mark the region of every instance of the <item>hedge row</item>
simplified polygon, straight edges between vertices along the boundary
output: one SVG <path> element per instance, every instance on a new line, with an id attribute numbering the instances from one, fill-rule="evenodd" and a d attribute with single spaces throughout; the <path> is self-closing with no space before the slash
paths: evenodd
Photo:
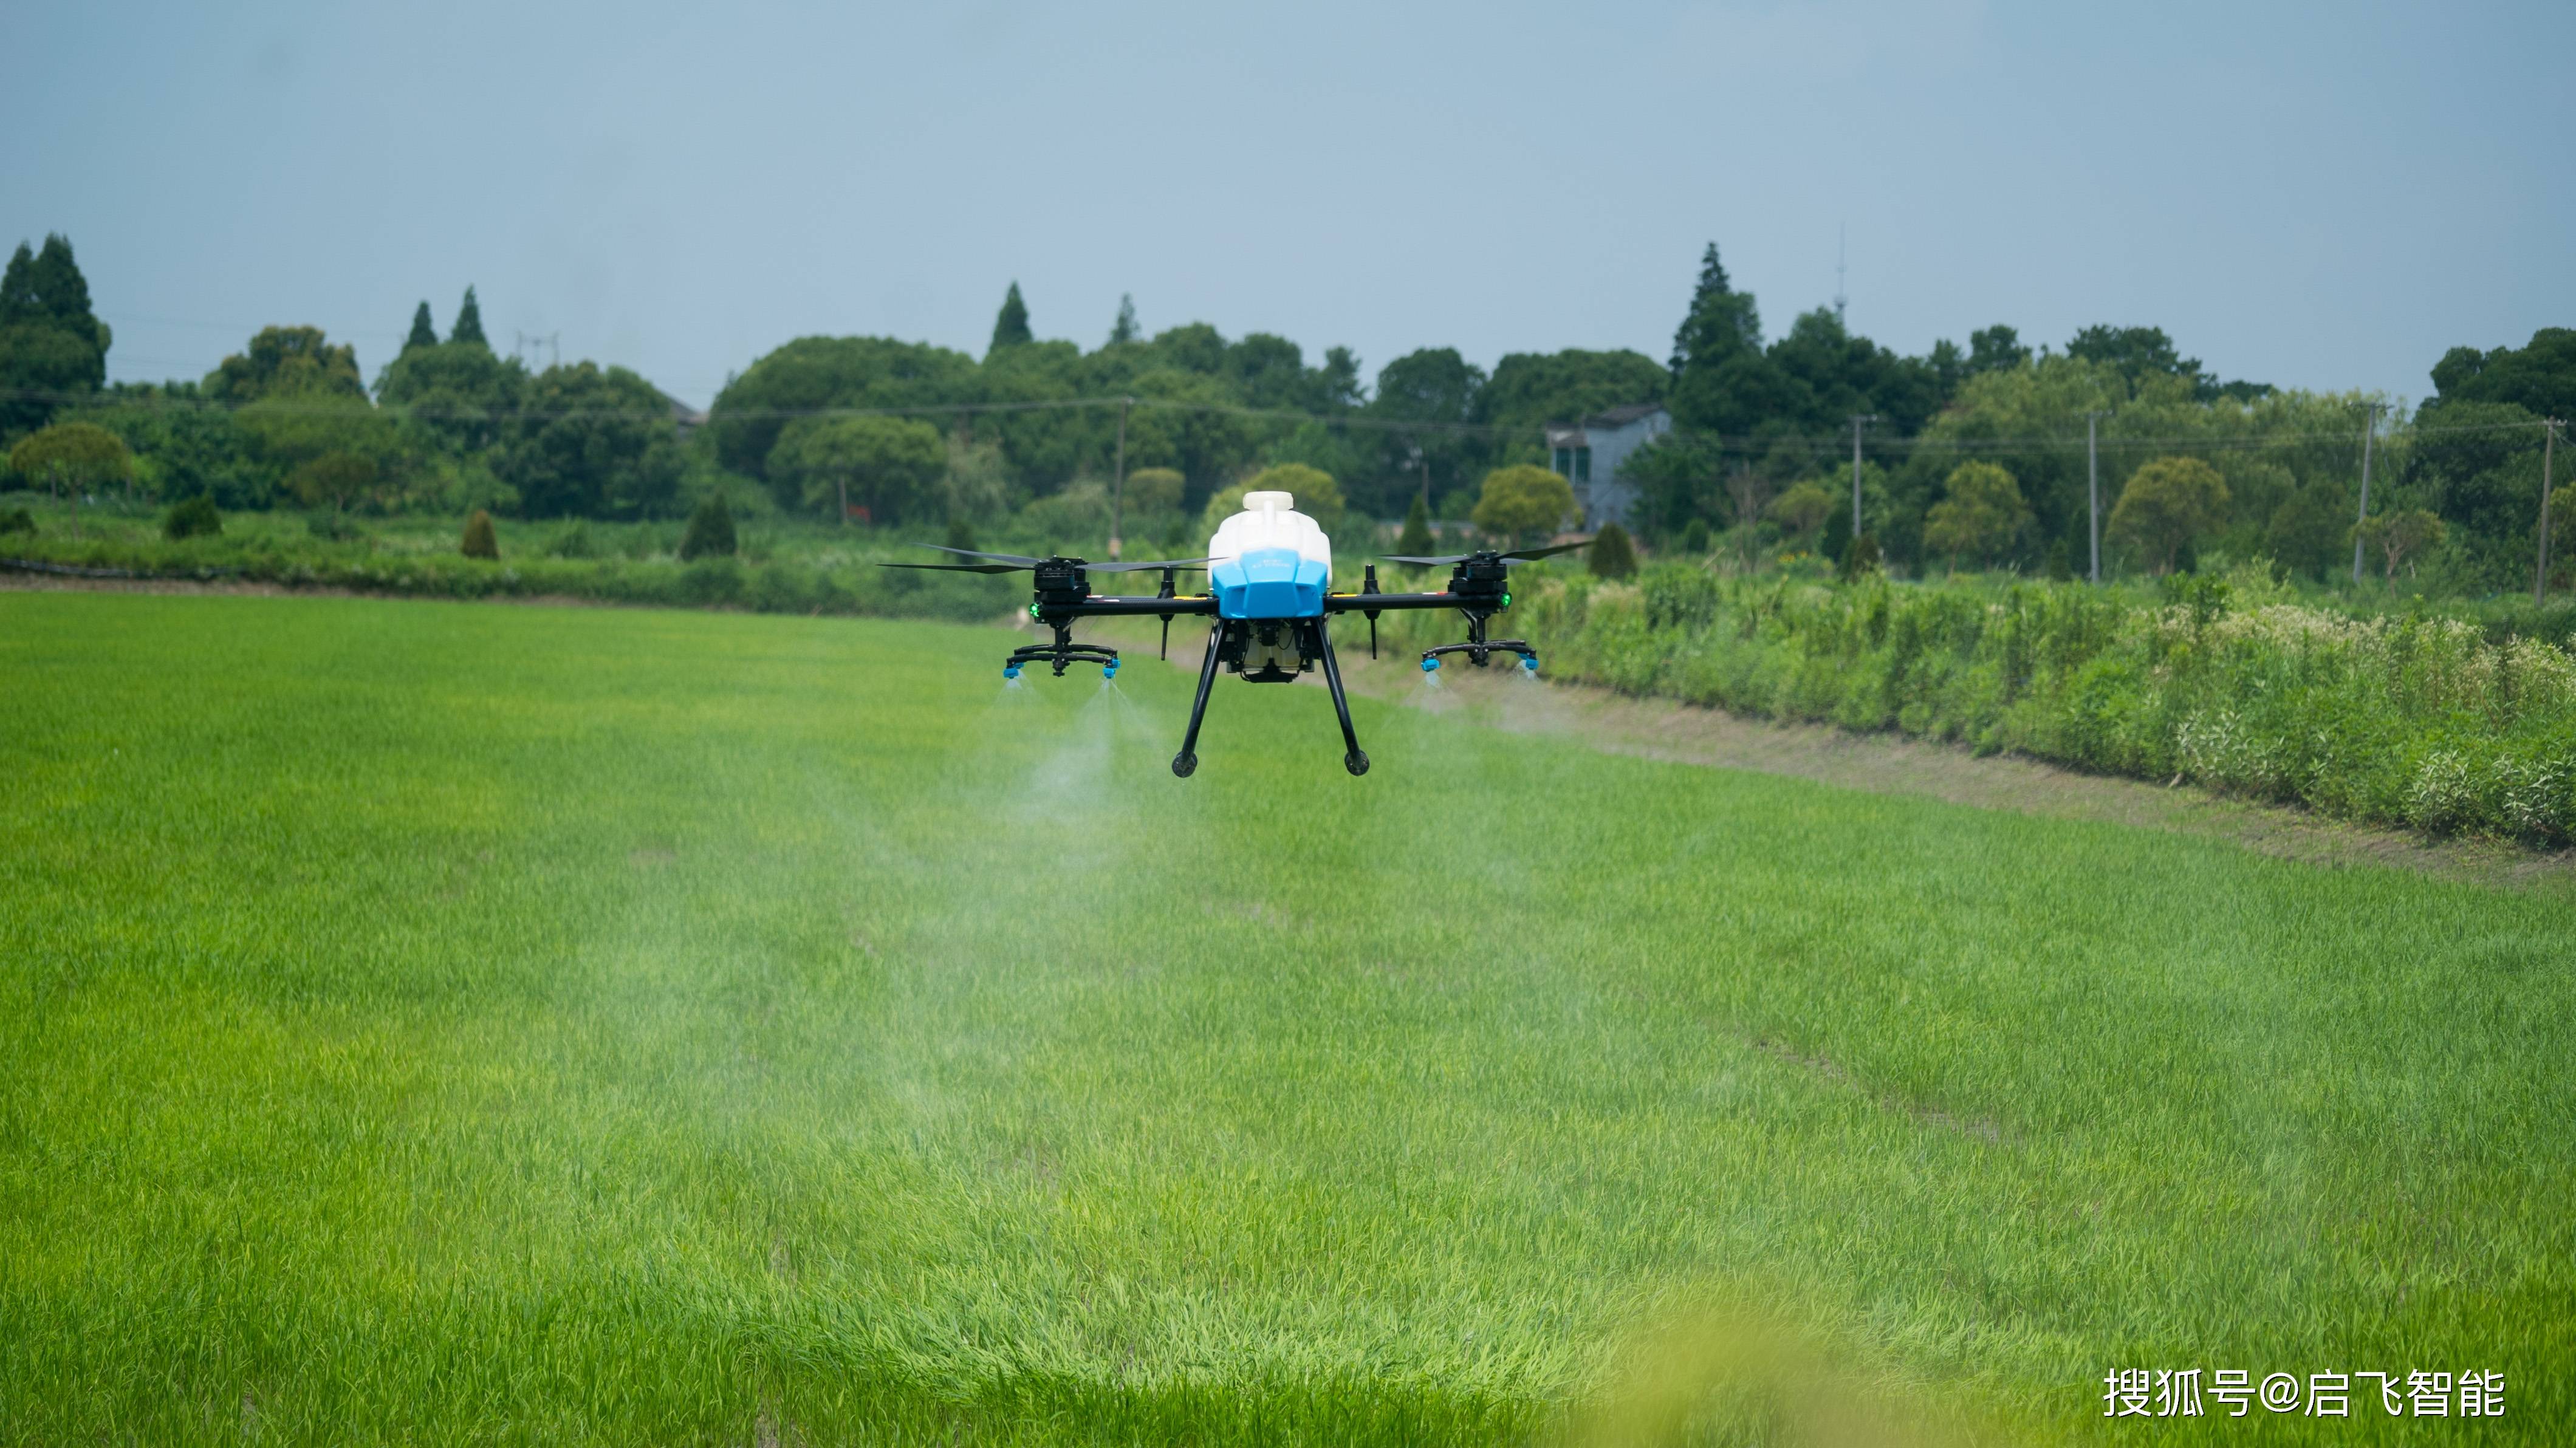
<path id="1" fill-rule="evenodd" d="M 450 554 L 358 554 L 231 545 L 217 538 L 146 543 L 20 539 L 0 549 L 0 557 L 122 572 L 141 577 L 240 581 L 448 599 L 564 597 L 634 605 L 743 608 L 765 612 L 941 618 L 975 622 L 999 617 L 1024 595 L 986 576 L 876 568 L 866 561 L 819 564 L 790 559 L 749 566 L 730 556 L 705 557 L 685 564 L 667 560 L 530 558 L 493 562 Z"/>
<path id="2" fill-rule="evenodd" d="M 2496 642 L 2475 622 L 2432 616 L 2357 619 L 2294 605 L 2252 578 L 2179 580 L 2152 604 L 2077 585 L 1894 584 L 1875 578 L 1848 585 L 1719 578 L 1694 565 L 1649 567 L 1631 586 L 1576 578 L 1533 580 L 1511 630 L 1540 641 L 1551 674 L 1756 716 L 1892 731 L 2152 780 L 2190 779 L 2218 790 L 2442 834 L 2476 831 L 2545 845 L 2576 841 L 2576 661 L 2564 647 L 2521 636 Z"/>

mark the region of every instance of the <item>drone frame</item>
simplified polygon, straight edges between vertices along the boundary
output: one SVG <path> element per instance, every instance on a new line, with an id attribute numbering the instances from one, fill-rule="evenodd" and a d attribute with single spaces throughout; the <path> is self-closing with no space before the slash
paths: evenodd
<path id="1" fill-rule="evenodd" d="M 1370 623 L 1370 658 L 1378 657 L 1376 621 L 1383 612 L 1453 608 L 1467 620 L 1468 640 L 1427 649 L 1420 658 L 1423 671 L 1435 672 L 1444 656 L 1460 654 L 1480 669 L 1498 652 L 1517 655 L 1524 670 L 1535 673 L 1539 655 L 1524 639 L 1487 639 L 1488 620 L 1511 605 L 1508 577 L 1510 565 L 1588 546 L 1587 541 L 1523 551 L 1484 550 L 1441 557 L 1388 556 L 1386 562 L 1452 567 L 1447 589 L 1436 592 L 1382 592 L 1374 562 L 1365 567 L 1360 592 L 1324 595 L 1317 615 L 1277 618 L 1223 618 L 1214 595 L 1179 595 L 1176 574 L 1211 563 L 1212 559 L 1095 564 L 1071 556 L 1039 559 L 947 548 L 941 550 L 988 562 L 960 564 L 888 564 L 882 566 L 987 573 L 1030 570 L 1036 577 L 1029 617 L 1052 631 L 1052 641 L 1016 648 L 1005 663 L 1005 678 L 1014 679 L 1030 664 L 1045 664 L 1059 678 L 1074 664 L 1098 664 L 1113 679 L 1120 662 L 1116 648 L 1073 642 L 1071 626 L 1082 618 L 1158 617 L 1163 625 L 1163 656 L 1167 658 L 1170 622 L 1180 616 L 1214 617 L 1183 742 L 1170 764 L 1175 776 L 1189 778 L 1198 766 L 1196 750 L 1217 675 L 1222 667 L 1252 682 L 1290 682 L 1320 663 L 1346 747 L 1344 767 L 1354 777 L 1366 774 L 1371 762 L 1358 742 L 1328 624 L 1333 616 L 1358 612 Z M 1160 570 L 1160 587 L 1153 597 L 1092 594 L 1088 573 Z M 1282 668 L 1282 645 L 1295 648 L 1298 666 L 1292 671 Z M 1257 673 L 1250 666 L 1255 647 L 1263 652 Z"/>

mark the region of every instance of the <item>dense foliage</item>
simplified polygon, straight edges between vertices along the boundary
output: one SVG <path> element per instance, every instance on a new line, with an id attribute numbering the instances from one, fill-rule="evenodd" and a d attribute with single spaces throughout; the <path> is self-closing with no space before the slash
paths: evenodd
<path id="1" fill-rule="evenodd" d="M 266 327 L 200 382 L 101 387 L 107 343 L 67 241 L 20 247 L 0 288 L 0 444 L 58 420 L 95 423 L 125 444 L 136 489 L 162 502 L 203 494 L 230 510 L 296 501 L 337 511 L 616 520 L 683 517 L 717 494 L 733 512 L 1057 536 L 1108 531 L 1182 548 L 1211 501 L 1268 467 L 1301 466 L 1329 479 L 1351 517 L 1385 525 L 1420 508 L 1426 531 L 1472 520 L 1497 472 L 1567 466 L 1542 445 L 1543 430 L 1632 403 L 1665 403 L 1676 427 L 1623 464 L 1637 497 L 1626 523 L 1647 550 L 1724 551 L 1745 563 L 1812 550 L 1847 568 L 1862 534 L 1892 575 L 1983 567 L 2062 577 L 2196 571 L 2262 557 L 2310 580 L 2353 575 L 2357 548 L 2380 580 L 2470 595 L 2532 586 L 2538 556 L 2545 419 L 2576 409 L 2576 331 L 2543 329 L 2521 348 L 2453 349 L 2431 371 L 2437 394 L 2410 418 L 2364 396 L 2292 392 L 2221 378 L 2152 325 L 2090 325 L 2054 349 L 1998 323 L 1909 358 L 1853 332 L 1831 307 L 1801 313 L 1776 337 L 1710 245 L 1665 361 L 1621 350 L 1505 355 L 1488 370 L 1449 347 L 1422 347 L 1365 374 L 1359 357 L 1259 332 L 1234 339 L 1201 322 L 1146 333 L 1128 297 L 1098 349 L 1047 338 L 1018 284 L 1007 288 L 984 356 L 890 338 L 805 336 L 775 348 L 728 382 L 703 421 L 627 370 L 583 361 L 536 371 L 492 351 L 470 286 L 443 342 L 422 302 L 399 353 L 366 384 L 354 349 L 309 326 Z M 2576 554 L 2576 508 L 2551 523 L 2561 585 Z M 1524 537 L 1546 526 L 1508 506 L 1484 513 L 1497 536 Z"/>

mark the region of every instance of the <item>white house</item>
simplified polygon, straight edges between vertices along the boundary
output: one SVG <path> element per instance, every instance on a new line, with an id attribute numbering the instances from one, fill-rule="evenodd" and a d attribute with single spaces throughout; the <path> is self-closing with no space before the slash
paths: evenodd
<path id="1" fill-rule="evenodd" d="M 1584 515 L 1584 528 L 1592 531 L 1613 520 L 1627 527 L 1637 488 L 1619 476 L 1626 461 L 1639 447 L 1671 430 L 1671 417 L 1663 404 L 1643 403 L 1613 408 L 1570 425 L 1548 425 L 1545 435 L 1553 470 L 1568 479 Z"/>

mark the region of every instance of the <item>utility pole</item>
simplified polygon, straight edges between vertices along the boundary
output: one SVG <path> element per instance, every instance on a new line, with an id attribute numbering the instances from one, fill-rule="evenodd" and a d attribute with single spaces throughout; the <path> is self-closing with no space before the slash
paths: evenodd
<path id="1" fill-rule="evenodd" d="M 1879 419 L 1874 415 L 1853 415 L 1850 419 L 1853 426 L 1852 487 L 1852 535 L 1856 541 L 1863 531 L 1862 506 L 1862 427 Z"/>
<path id="2" fill-rule="evenodd" d="M 1108 545 L 1109 558 L 1114 562 L 1120 558 L 1122 544 L 1120 535 L 1123 518 L 1123 492 L 1124 452 L 1128 413 L 1134 402 L 1133 397 L 1121 397 L 1115 463 L 1113 479 L 1112 520 Z"/>
<path id="3" fill-rule="evenodd" d="M 2551 488 L 2553 477 L 2555 437 L 2564 424 L 2560 419 L 2551 418 L 2545 421 L 2544 468 L 2539 524 L 2535 586 L 2535 603 L 2545 603 L 2551 523 Z"/>
<path id="4" fill-rule="evenodd" d="M 2090 411 L 2086 414 L 2088 437 L 2087 441 L 2090 557 L 2090 582 L 2097 587 L 2101 581 L 2100 543 L 2101 539 L 2100 503 L 2098 479 L 2098 419 L 2106 415 L 2104 411 Z"/>
<path id="5" fill-rule="evenodd" d="M 2382 405 L 2374 402 L 2366 405 L 2364 449 L 2362 465 L 2359 512 L 2357 518 L 2352 577 L 2356 585 L 2361 584 L 2363 573 L 2364 545 L 2359 529 L 2368 516 L 2370 470 L 2376 418 Z"/>

